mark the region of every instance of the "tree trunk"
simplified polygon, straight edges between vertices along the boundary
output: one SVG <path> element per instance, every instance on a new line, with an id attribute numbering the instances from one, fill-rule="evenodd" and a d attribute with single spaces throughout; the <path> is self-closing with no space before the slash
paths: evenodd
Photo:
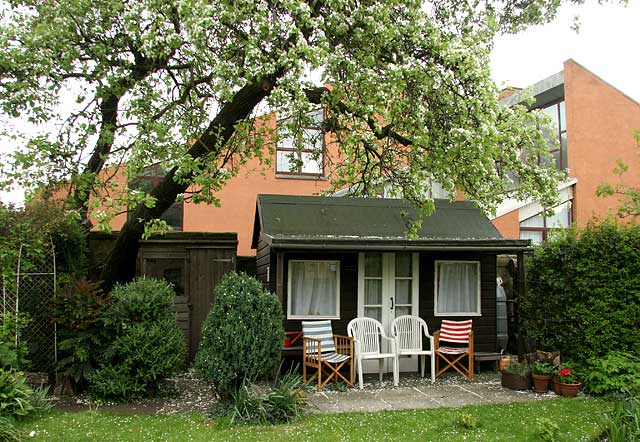
<path id="1" fill-rule="evenodd" d="M 161 216 L 176 200 L 177 196 L 185 192 L 189 185 L 176 183 L 173 179 L 178 168 L 172 168 L 150 194 L 156 198 L 156 205 L 151 209 L 142 204 L 135 208 L 133 213 L 123 227 L 102 269 L 100 278 L 105 291 L 109 291 L 115 284 L 131 281 L 135 277 L 137 255 L 139 250 L 139 242 L 144 232 L 144 226 L 147 221 Z M 271 92 L 277 78 L 282 74 L 281 70 L 264 80 L 254 82 L 245 86 L 237 92 L 232 101 L 226 104 L 212 121 L 202 136 L 190 147 L 189 154 L 194 158 L 199 158 L 209 153 L 218 154 L 226 144 L 235 132 L 235 124 L 249 117 L 254 108 Z M 191 177 L 187 176 L 185 182 L 189 182 Z"/>

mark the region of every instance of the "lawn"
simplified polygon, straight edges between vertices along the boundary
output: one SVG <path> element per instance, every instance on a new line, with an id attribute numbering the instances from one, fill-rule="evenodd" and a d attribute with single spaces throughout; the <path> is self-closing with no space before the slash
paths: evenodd
<path id="1" fill-rule="evenodd" d="M 555 399 L 534 402 L 449 408 L 363 413 L 322 414 L 310 415 L 293 424 L 276 426 L 232 426 L 226 421 L 209 419 L 197 413 L 168 416 L 143 414 L 117 414 L 105 412 L 55 412 L 46 418 L 20 423 L 20 429 L 28 433 L 35 431 L 35 435 L 27 440 L 40 441 L 149 441 L 291 441 L 415 441 L 538 441 L 540 425 L 537 420 L 543 417 L 559 425 L 559 441 L 589 441 L 599 433 L 598 420 L 610 408 L 610 403 L 596 399 Z M 471 414 L 478 419 L 478 428 L 465 430 L 457 423 L 461 414 Z"/>

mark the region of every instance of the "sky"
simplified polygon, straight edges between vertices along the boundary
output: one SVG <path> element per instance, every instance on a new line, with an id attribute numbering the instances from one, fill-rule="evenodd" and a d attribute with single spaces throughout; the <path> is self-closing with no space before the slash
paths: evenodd
<path id="1" fill-rule="evenodd" d="M 640 38 L 640 0 L 629 0 L 627 7 L 617 4 L 598 5 L 597 1 L 588 0 L 584 5 L 569 5 L 561 7 L 557 17 L 551 24 L 532 27 L 518 34 L 502 36 L 497 39 L 491 55 L 491 66 L 494 79 L 500 88 L 508 86 L 527 87 L 562 70 L 564 61 L 571 58 L 640 103 L 640 58 L 639 54 Z M 21 203 L 23 199 L 23 193 L 19 189 L 9 193 L 0 191 L 0 200 L 4 202 Z M 580 24 L 579 33 L 571 29 L 577 15 Z"/>
<path id="2" fill-rule="evenodd" d="M 491 55 L 491 66 L 494 79 L 501 88 L 505 86 L 527 87 L 562 70 L 564 61 L 571 58 L 635 100 L 640 102 L 640 0 L 629 0 L 629 5 L 610 4 L 598 5 L 596 1 L 588 1 L 582 6 L 571 5 L 563 6 L 554 21 L 546 25 L 532 27 L 523 32 L 513 35 L 502 36 L 497 39 Z M 580 25 L 578 34 L 570 28 L 577 14 Z"/>

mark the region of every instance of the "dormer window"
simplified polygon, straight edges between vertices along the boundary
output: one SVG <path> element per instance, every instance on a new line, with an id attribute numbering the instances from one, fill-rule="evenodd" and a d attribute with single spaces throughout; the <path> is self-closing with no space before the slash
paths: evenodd
<path id="1" fill-rule="evenodd" d="M 322 108 L 308 114 L 309 122 L 293 131 L 286 125 L 291 120 L 279 120 L 278 125 L 278 139 L 276 153 L 276 174 L 292 176 L 322 176 L 324 172 L 324 133 L 322 127 L 324 118 Z"/>

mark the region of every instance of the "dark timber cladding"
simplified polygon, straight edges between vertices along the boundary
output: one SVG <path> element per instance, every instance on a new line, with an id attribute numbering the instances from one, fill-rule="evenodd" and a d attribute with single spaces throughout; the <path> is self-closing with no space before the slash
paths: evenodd
<path id="1" fill-rule="evenodd" d="M 310 197 L 271 195 L 258 195 L 252 247 L 256 249 L 257 275 L 281 300 L 286 318 L 288 265 L 291 259 L 340 260 L 340 318 L 334 321 L 334 330 L 339 333 L 345 333 L 347 323 L 358 315 L 358 253 L 363 252 L 419 252 L 419 315 L 427 321 L 431 330 L 439 329 L 443 316 L 434 316 L 434 280 L 436 260 L 480 261 L 480 282 L 481 316 L 473 316 L 477 351 L 494 351 L 496 346 L 496 255 L 506 253 L 519 253 L 531 250 L 529 240 L 504 240 L 491 223 L 472 202 L 436 200 L 436 210 L 433 215 L 424 219 L 416 239 L 407 239 L 407 218 L 415 215 L 413 208 L 405 201 L 394 199 L 335 197 Z M 285 330 L 300 330 L 300 321 L 285 319 Z M 460 320 L 465 318 L 457 316 L 448 319 Z"/>
<path id="2" fill-rule="evenodd" d="M 140 241 L 140 249 L 138 254 L 136 274 L 159 278 L 171 283 L 176 291 L 175 306 L 177 322 L 184 334 L 190 357 L 193 358 L 198 347 L 201 333 L 201 325 L 208 313 L 214 300 L 214 289 L 225 273 L 236 268 L 237 235 L 233 233 L 200 233 L 176 232 L 158 236 L 154 236 L 147 240 Z M 97 264 L 108 249 L 105 242 L 113 242 L 116 235 L 91 234 L 89 241 L 93 262 Z"/>

